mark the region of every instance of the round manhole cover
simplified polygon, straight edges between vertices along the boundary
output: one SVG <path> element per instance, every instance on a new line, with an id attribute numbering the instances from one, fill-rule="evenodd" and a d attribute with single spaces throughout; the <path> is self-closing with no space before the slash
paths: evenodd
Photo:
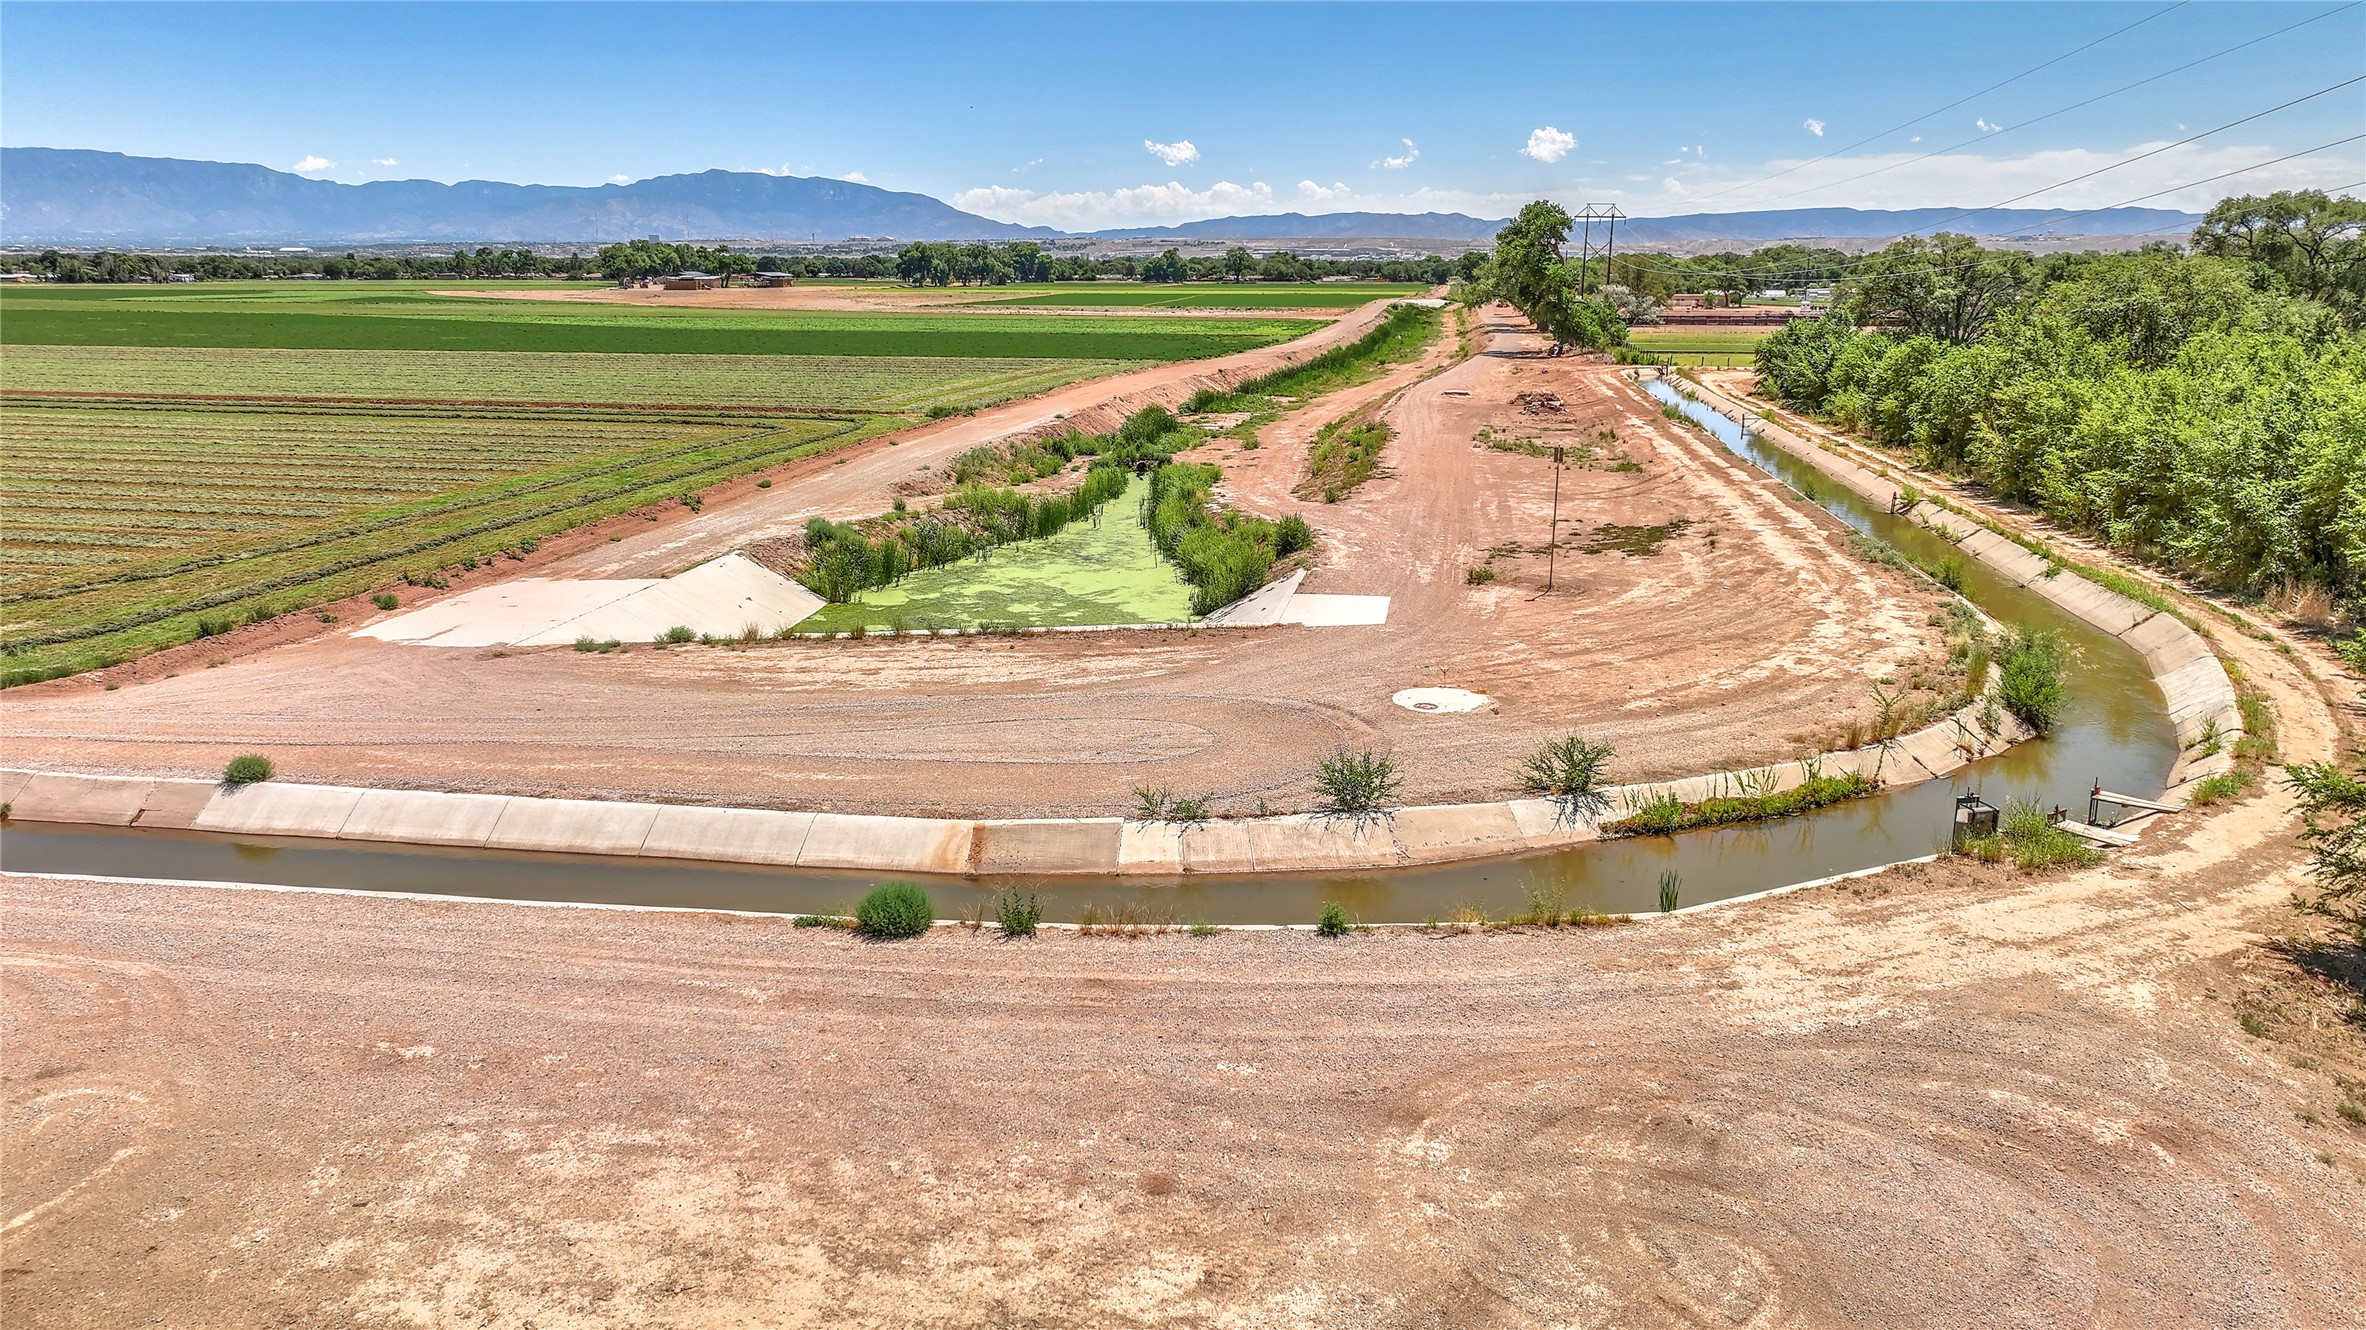
<path id="1" fill-rule="evenodd" d="M 1392 696 L 1392 702 L 1401 707 L 1422 713 L 1451 713 L 1472 711 L 1488 705 L 1490 700 L 1483 694 L 1455 688 L 1411 688 L 1399 691 Z"/>

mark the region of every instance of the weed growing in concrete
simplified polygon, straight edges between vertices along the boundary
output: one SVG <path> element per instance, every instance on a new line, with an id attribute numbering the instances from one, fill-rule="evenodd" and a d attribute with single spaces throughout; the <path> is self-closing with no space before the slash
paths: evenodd
<path id="1" fill-rule="evenodd" d="M 223 785 L 242 786 L 269 780 L 274 775 L 274 767 L 268 758 L 258 754 L 248 754 L 234 757 L 226 766 L 222 780 Z"/>
<path id="2" fill-rule="evenodd" d="M 883 940 L 909 938 L 925 933 L 934 923 L 933 901 L 920 886 L 907 882 L 890 882 L 875 888 L 858 903 L 854 916 L 864 935 Z"/>
<path id="3" fill-rule="evenodd" d="M 1811 774 L 1799 784 L 1785 791 L 1714 797 L 1695 804 L 1684 804 L 1673 791 L 1660 789 L 1630 803 L 1628 816 L 1601 826 L 1605 838 L 1649 834 L 1669 834 L 1684 830 L 1782 818 L 1874 793 L 1880 782 L 1853 771 L 1839 775 Z"/>
<path id="4" fill-rule="evenodd" d="M 1037 894 L 1031 891 L 1023 892 L 1013 889 L 1002 892 L 995 898 L 994 907 L 998 923 L 1006 937 L 1034 936 L 1041 920 L 1041 907 Z"/>
<path id="5" fill-rule="evenodd" d="M 1317 811 L 1326 817 L 1346 818 L 1358 825 L 1386 818 L 1390 802 L 1400 791 L 1404 780 L 1392 759 L 1367 748 L 1355 753 L 1342 748 L 1320 762 L 1315 777 L 1320 794 Z"/>
<path id="6" fill-rule="evenodd" d="M 1592 742 L 1575 733 L 1544 744 L 1528 758 L 1522 772 L 1523 787 L 1531 793 L 1543 795 L 1555 801 L 1557 819 L 1567 824 L 1599 815 L 1609 807 L 1609 798 L 1598 789 L 1615 751 L 1610 744 Z"/>
<path id="7" fill-rule="evenodd" d="M 1185 930 L 1188 935 L 1197 938 L 1212 937 L 1222 930 L 1213 922 L 1202 917 L 1189 922 Z"/>
<path id="8" fill-rule="evenodd" d="M 1318 913 L 1315 930 L 1320 935 L 1326 937 L 1338 937 L 1352 931 L 1355 926 L 1353 919 L 1342 905 L 1335 901 L 1326 900 L 1322 904 Z"/>
<path id="9" fill-rule="evenodd" d="M 659 646 L 690 643 L 698 640 L 698 633 L 688 626 L 676 625 L 655 636 L 652 641 Z"/>

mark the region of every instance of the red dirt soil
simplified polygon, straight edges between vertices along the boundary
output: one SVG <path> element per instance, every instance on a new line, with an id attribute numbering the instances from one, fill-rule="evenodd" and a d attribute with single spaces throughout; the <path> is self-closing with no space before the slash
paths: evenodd
<path id="1" fill-rule="evenodd" d="M 1798 756 L 1870 710 L 1870 684 L 1935 655 L 1934 590 L 1847 554 L 1838 523 L 1681 426 L 1608 366 L 1544 358 L 1526 327 L 1498 321 L 1480 331 L 1484 353 L 1446 369 L 1447 350 L 1270 430 L 1271 443 L 1226 457 L 1236 501 L 1253 511 L 1302 511 L 1320 533 L 1319 565 L 1306 590 L 1391 596 L 1390 622 L 1377 627 L 774 644 L 588 656 L 565 648 L 464 650 L 402 646 L 330 635 L 110 693 L 84 680 L 10 691 L 5 701 L 14 765 L 210 776 L 237 750 L 266 751 L 289 778 L 353 784 L 979 816 L 1104 815 L 1128 810 L 1143 783 L 1214 793 L 1221 811 L 1305 806 L 1316 760 L 1343 745 L 1392 750 L 1406 771 L 1408 803 L 1502 798 L 1536 744 L 1574 728 L 1617 744 L 1619 780 L 1663 778 Z M 1191 381 L 1171 373 L 1134 389 L 1122 378 L 1096 388 L 1118 400 L 1090 411 L 1085 388 L 789 466 L 775 485 L 660 526 L 513 567 L 544 576 L 651 577 L 801 526 L 807 515 L 870 516 L 918 469 L 1021 426 L 1107 425 L 1142 401 L 1180 399 Z M 1571 431 L 1610 428 L 1641 471 L 1565 471 L 1559 589 L 1540 596 L 1542 557 L 1498 559 L 1504 581 L 1474 588 L 1464 578 L 1494 547 L 1540 543 L 1548 518 L 1550 463 L 1473 444 L 1480 429 L 1533 430 L 1513 395 L 1543 389 L 1564 398 Z M 1387 474 L 1337 505 L 1290 499 L 1313 427 L 1397 388 Z M 1496 705 L 1464 716 L 1420 716 L 1389 703 L 1399 688 L 1443 685 L 1486 692 Z M 1652 556 L 1581 552 L 1604 524 L 1649 525 L 1689 521 Z"/>

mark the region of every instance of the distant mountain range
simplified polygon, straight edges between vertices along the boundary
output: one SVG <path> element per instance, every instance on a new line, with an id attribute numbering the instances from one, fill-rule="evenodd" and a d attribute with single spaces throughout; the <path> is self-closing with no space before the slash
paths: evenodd
<path id="1" fill-rule="evenodd" d="M 985 219 L 930 197 L 841 180 L 713 170 L 596 187 L 405 181 L 341 184 L 251 165 L 140 157 L 96 151 L 26 147 L 0 149 L 0 239 L 12 244 L 145 245 L 612 242 L 653 234 L 669 240 L 840 240 L 869 237 L 903 240 L 1054 239 L 1066 233 Z M 1745 246 L 1792 239 L 1883 239 L 1936 227 L 1982 235 L 2125 235 L 2176 231 L 2200 222 L 2196 213 L 2122 207 L 2083 215 L 2063 210 L 1993 209 L 1960 216 L 1956 209 L 1876 210 L 1813 208 L 1628 219 L 1619 225 L 1619 239 L 1638 245 L 1726 242 Z M 1505 222 L 1449 213 L 1404 214 L 1348 212 L 1312 216 L 1294 213 L 1098 231 L 1089 237 L 1194 240 L 1424 240 L 1480 244 L 1490 240 Z"/>
<path id="2" fill-rule="evenodd" d="M 933 198 L 846 181 L 714 170 L 597 187 L 541 186 L 486 182 L 387 181 L 353 185 L 312 179 L 255 165 L 134 157 L 115 153 L 26 147 L 0 149 L 0 237 L 12 243 L 171 244 L 619 241 L 655 233 L 669 240 L 880 236 L 932 240 L 1050 238 L 1059 232 L 998 222 L 961 211 Z"/>

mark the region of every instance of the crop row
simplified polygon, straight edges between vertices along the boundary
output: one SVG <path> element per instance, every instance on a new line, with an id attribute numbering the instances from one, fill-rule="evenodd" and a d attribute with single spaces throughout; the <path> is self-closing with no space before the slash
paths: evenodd
<path id="1" fill-rule="evenodd" d="M 425 570 L 487 556 L 493 551 L 672 496 L 726 477 L 827 448 L 862 432 L 855 422 L 771 430 L 683 450 L 658 448 L 627 465 L 573 470 L 553 478 L 529 477 L 487 488 L 462 505 L 413 503 L 366 515 L 368 519 L 306 540 L 174 563 L 31 598 L 11 596 L 8 617 L 20 629 L 4 647 L 12 658 L 4 680 L 17 682 L 99 667 L 140 651 L 187 640 L 197 633 L 200 614 L 230 606 L 253 619 L 354 593 L 409 571 Z"/>
<path id="2" fill-rule="evenodd" d="M 299 355 L 251 349 L 39 346 L 10 344 L 4 354 L 11 392 L 92 392 L 152 395 L 401 399 L 419 402 L 542 402 L 880 409 L 916 411 L 939 405 L 962 406 L 1037 392 L 1084 377 L 1131 368 L 1137 363 L 1100 358 L 1056 360 L 913 357 L 629 355 L 411 351 L 317 351 Z"/>

